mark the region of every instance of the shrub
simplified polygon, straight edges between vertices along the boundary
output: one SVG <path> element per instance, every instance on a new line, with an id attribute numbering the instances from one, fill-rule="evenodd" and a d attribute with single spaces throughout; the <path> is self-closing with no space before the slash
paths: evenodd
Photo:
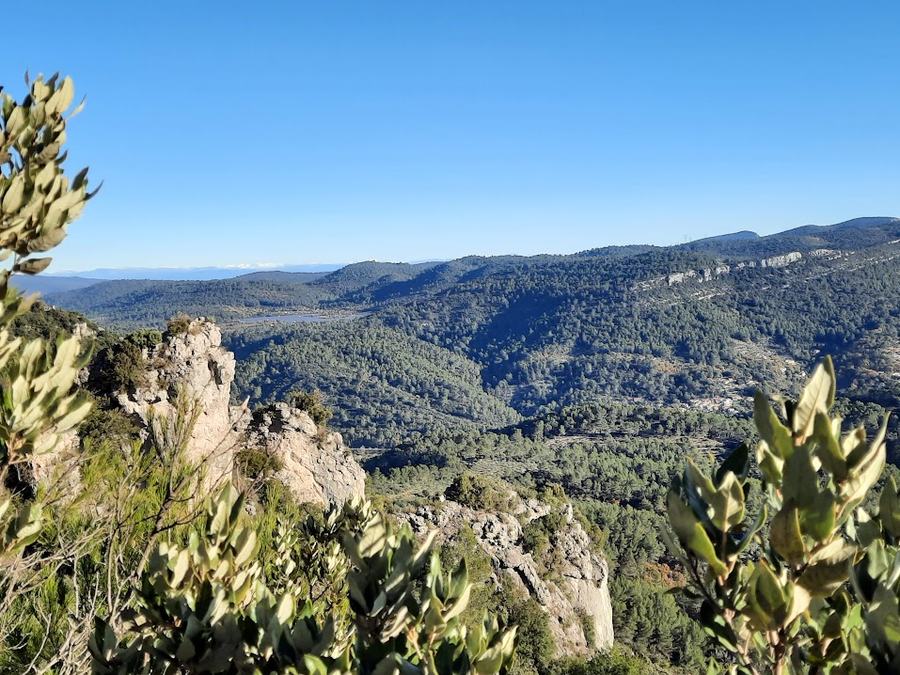
<path id="1" fill-rule="evenodd" d="M 156 329 L 140 329 L 129 334 L 124 338 L 128 343 L 132 344 L 142 350 L 151 350 L 162 342 L 162 333 Z"/>
<path id="2" fill-rule="evenodd" d="M 558 571 L 563 561 L 563 552 L 555 543 L 557 533 L 563 530 L 568 526 L 566 522 L 565 513 L 562 509 L 557 509 L 528 523 L 523 529 L 523 544 L 526 551 L 532 553 L 535 560 L 542 569 L 543 574 L 554 578 L 558 576 Z"/>
<path id="3" fill-rule="evenodd" d="M 138 345 L 126 340 L 124 340 L 112 348 L 110 369 L 112 387 L 111 391 L 133 391 L 147 385 L 147 363 L 142 350 Z"/>
<path id="4" fill-rule="evenodd" d="M 262 448 L 249 447 L 239 449 L 235 455 L 235 468 L 241 476 L 251 481 L 266 480 L 282 468 L 282 464 L 275 455 Z"/>
<path id="5" fill-rule="evenodd" d="M 317 389 L 310 392 L 304 392 L 295 390 L 288 393 L 287 398 L 287 402 L 291 406 L 309 414 L 315 424 L 320 427 L 325 427 L 333 414 L 331 410 L 325 403 L 324 397 L 321 391 Z"/>
<path id="6" fill-rule="evenodd" d="M 461 618 L 468 625 L 475 625 L 483 620 L 485 613 L 495 609 L 499 600 L 496 584 L 493 578 L 494 571 L 491 559 L 481 546 L 472 528 L 468 524 L 464 524 L 451 544 L 445 543 L 440 550 L 441 561 L 444 566 L 451 569 L 465 563 L 472 589 L 470 595 L 469 605 Z"/>
<path id="7" fill-rule="evenodd" d="M 596 630 L 593 618 L 586 612 L 582 609 L 578 608 L 577 613 L 578 618 L 586 643 L 589 645 L 594 645 L 596 641 Z"/>
<path id="8" fill-rule="evenodd" d="M 87 363 L 78 338 L 59 336 L 53 340 L 13 338 L 9 331 L 14 320 L 27 312 L 32 304 L 8 285 L 11 274 L 38 274 L 49 266 L 51 258 L 34 256 L 51 250 L 65 238 L 68 224 L 76 219 L 92 194 L 87 191 L 87 168 L 72 177 L 66 176 L 63 167 L 67 154 L 63 149 L 74 90 L 73 80 L 55 75 L 45 80 L 41 75 L 29 83 L 30 92 L 19 102 L 4 92 L 0 97 L 0 217 L 0 257 L 13 260 L 13 265 L 0 271 L 0 391 L 0 543 L 0 596 L 11 598 L 16 576 L 6 577 L 2 563 L 18 556 L 26 545 L 38 538 L 42 525 L 42 504 L 9 494 L 4 487 L 12 469 L 54 449 L 61 434 L 81 422 L 90 410 L 90 402 L 83 393 L 70 393 L 79 370 Z"/>
<path id="9" fill-rule="evenodd" d="M 505 670 L 513 654 L 515 630 L 500 631 L 495 620 L 488 619 L 470 630 L 458 620 L 467 605 L 470 589 L 465 563 L 449 574 L 444 574 L 437 554 L 431 550 L 431 539 L 418 546 L 408 528 L 396 531 L 384 516 L 362 503 L 330 512 L 319 532 L 322 545 L 314 562 L 299 559 L 290 523 L 279 528 L 277 578 L 266 578 L 257 557 L 257 533 L 243 514 L 242 498 L 228 485 L 209 503 L 205 525 L 193 531 L 186 547 L 170 542 L 158 544 L 134 590 L 133 605 L 109 622 L 99 617 L 89 645 L 95 673 L 161 672 L 288 672 L 324 674 L 328 672 L 497 673 Z M 338 617 L 322 608 L 306 575 L 311 568 L 332 571 L 335 581 L 328 586 L 345 590 L 349 615 L 345 632 Z"/>
<path id="10" fill-rule="evenodd" d="M 455 479 L 447 489 L 445 493 L 446 497 L 472 509 L 505 512 L 511 511 L 514 496 L 510 488 L 497 479 L 482 475 L 466 472 Z"/>
<path id="11" fill-rule="evenodd" d="M 555 642 L 550 631 L 548 615 L 538 602 L 529 596 L 523 591 L 505 580 L 501 592 L 505 618 L 508 623 L 517 626 L 517 644 L 510 672 L 519 675 L 546 672 L 553 660 L 555 649 Z"/>
<path id="12" fill-rule="evenodd" d="M 90 444 L 96 446 L 102 443 L 111 443 L 116 445 L 133 440 L 137 434 L 137 429 L 134 423 L 121 411 L 117 409 L 104 409 L 95 403 L 90 413 L 78 429 L 82 444 Z"/>
<path id="13" fill-rule="evenodd" d="M 832 415 L 836 378 L 830 358 L 818 365 L 797 401 L 777 398 L 775 410 L 760 391 L 754 398 L 754 419 L 760 440 L 754 455 L 767 501 L 750 521 L 745 507 L 751 486 L 749 448 L 744 444 L 728 455 L 712 475 L 705 475 L 691 462 L 673 483 L 667 498 L 669 521 L 678 543 L 670 539 L 669 546 L 678 554 L 691 580 L 686 593 L 701 603 L 699 618 L 707 632 L 735 659 L 743 672 L 771 671 L 777 674 L 800 670 L 842 672 L 896 672 L 900 666 L 900 635 L 897 631 L 900 558 L 900 496 L 892 479 L 884 488 L 877 508 L 864 506 L 885 466 L 885 422 L 871 441 L 862 426 L 841 434 L 841 418 Z"/>
<path id="14" fill-rule="evenodd" d="M 586 660 L 570 660 L 558 664 L 553 668 L 552 675 L 647 675 L 659 671 L 646 661 L 628 652 L 620 646 L 616 646 L 609 651 L 597 654 Z"/>
<path id="15" fill-rule="evenodd" d="M 167 322 L 166 333 L 168 335 L 175 336 L 187 334 L 189 330 L 192 320 L 190 316 L 184 313 L 178 313 Z"/>

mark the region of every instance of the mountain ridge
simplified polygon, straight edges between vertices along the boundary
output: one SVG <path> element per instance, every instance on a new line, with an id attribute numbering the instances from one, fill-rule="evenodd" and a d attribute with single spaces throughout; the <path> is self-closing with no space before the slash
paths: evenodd
<path id="1" fill-rule="evenodd" d="M 598 284 L 617 297 L 645 281 L 693 270 L 735 269 L 784 256 L 809 256 L 824 249 L 839 251 L 876 249 L 900 238 L 900 218 L 864 218 L 810 230 L 807 226 L 758 238 L 740 232 L 668 247 L 610 247 L 563 255 L 507 256 L 469 256 L 444 262 L 407 263 L 359 262 L 328 273 L 313 274 L 276 271 L 255 272 L 231 279 L 196 281 L 113 280 L 45 293 L 46 302 L 83 313 L 95 320 L 124 326 L 161 325 L 176 311 L 207 315 L 224 322 L 250 317 L 315 311 L 372 309 L 437 296 L 450 298 L 470 287 L 525 282 L 532 286 L 545 283 L 544 291 L 552 293 L 563 279 L 577 279 L 586 290 Z"/>

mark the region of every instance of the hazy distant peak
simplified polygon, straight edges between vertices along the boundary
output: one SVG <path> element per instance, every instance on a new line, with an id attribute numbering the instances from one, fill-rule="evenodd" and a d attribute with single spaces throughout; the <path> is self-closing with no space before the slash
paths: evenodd
<path id="1" fill-rule="evenodd" d="M 44 278 L 55 276 L 69 277 L 74 276 L 85 278 L 109 280 L 130 279 L 165 280 L 209 280 L 233 278 L 255 272 L 275 272 L 323 273 L 333 271 L 343 266 L 339 264 L 302 264 L 280 265 L 266 263 L 258 265 L 208 266 L 204 267 L 145 267 L 123 268 L 103 268 L 86 271 L 43 275 Z"/>

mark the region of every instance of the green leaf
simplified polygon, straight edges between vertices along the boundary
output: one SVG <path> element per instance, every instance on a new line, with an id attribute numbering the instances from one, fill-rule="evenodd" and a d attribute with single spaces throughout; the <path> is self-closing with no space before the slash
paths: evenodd
<path id="1" fill-rule="evenodd" d="M 806 550 L 801 532 L 798 511 L 795 505 L 791 502 L 786 502 L 784 507 L 773 518 L 770 529 L 770 541 L 775 552 L 791 565 L 798 565 L 802 563 L 806 554 Z"/>
<path id="2" fill-rule="evenodd" d="M 841 487 L 841 494 L 849 505 L 855 505 L 861 502 L 870 488 L 876 483 L 884 468 L 886 461 L 886 450 L 884 442 L 872 445 L 870 451 L 861 461 L 859 465 L 852 468 L 846 481 Z"/>
<path id="3" fill-rule="evenodd" d="M 826 597 L 831 595 L 845 583 L 849 577 L 850 571 L 850 563 L 856 548 L 849 546 L 843 546 L 833 555 L 807 567 L 798 579 L 798 583 L 808 591 L 811 595 L 819 597 Z"/>
<path id="4" fill-rule="evenodd" d="M 757 447 L 757 462 L 762 473 L 769 485 L 778 486 L 782 484 L 784 460 L 772 452 L 769 445 L 762 440 Z"/>
<path id="5" fill-rule="evenodd" d="M 793 415 L 793 433 L 802 439 L 811 435 L 816 413 L 827 413 L 834 403 L 836 379 L 834 373 L 833 364 L 830 357 L 826 357 L 823 362 L 817 365 L 810 379 L 801 394 Z"/>
<path id="6" fill-rule="evenodd" d="M 835 527 L 835 507 L 836 501 L 835 496 L 827 490 L 818 494 L 812 504 L 800 510 L 801 528 L 803 532 L 819 542 L 825 541 L 832 535 Z"/>
<path id="7" fill-rule="evenodd" d="M 763 630 L 780 627 L 782 619 L 786 616 L 788 607 L 787 599 L 777 578 L 765 562 L 761 561 L 756 564 L 751 577 L 748 598 L 750 609 Z"/>
<path id="8" fill-rule="evenodd" d="M 277 607 L 275 616 L 281 625 L 286 625 L 294 613 L 294 601 L 290 593 L 286 593 L 281 599 Z"/>
<path id="9" fill-rule="evenodd" d="M 184 578 L 189 568 L 189 553 L 186 549 L 182 549 L 177 557 L 173 566 L 172 567 L 172 574 L 170 582 L 171 586 L 176 587 L 180 585 Z"/>
<path id="10" fill-rule="evenodd" d="M 818 484 L 818 477 L 813 466 L 809 450 L 805 445 L 797 448 L 785 464 L 783 472 L 782 492 L 785 500 L 792 500 L 801 508 L 807 507 L 815 503 L 819 493 Z"/>
<path id="11" fill-rule="evenodd" d="M 328 670 L 324 662 L 319 657 L 309 654 L 303 655 L 303 661 L 306 671 L 310 675 L 328 675 Z"/>
<path id="12" fill-rule="evenodd" d="M 778 418 L 763 393 L 757 390 L 754 396 L 754 420 L 759 434 L 770 450 L 777 458 L 784 459 L 789 458 L 793 451 L 793 442 L 790 431 Z"/>
<path id="13" fill-rule="evenodd" d="M 14 265 L 13 271 L 29 275 L 35 275 L 43 271 L 51 264 L 53 258 L 47 257 L 42 258 L 30 258 L 19 262 Z"/>
<path id="14" fill-rule="evenodd" d="M 895 538 L 900 537 L 900 498 L 893 476 L 890 476 L 883 489 L 879 502 L 879 517 L 882 525 L 889 534 Z"/>
<path id="15" fill-rule="evenodd" d="M 729 471 L 736 475 L 740 480 L 746 478 L 749 467 L 749 447 L 744 442 L 730 453 L 720 466 L 717 471 L 715 479 L 720 486 L 725 476 Z"/>
<path id="16" fill-rule="evenodd" d="M 847 465 L 837 438 L 833 432 L 831 421 L 824 413 L 818 412 L 815 417 L 813 435 L 817 443 L 816 454 L 825 469 L 834 477 L 835 481 L 843 481 L 847 475 Z"/>
<path id="17" fill-rule="evenodd" d="M 733 555 L 739 555 L 752 543 L 755 534 L 760 531 L 764 527 L 768 517 L 768 511 L 767 506 L 763 504 L 752 527 L 745 532 L 739 543 L 733 553 Z"/>
<path id="18" fill-rule="evenodd" d="M 724 532 L 738 525 L 743 521 L 745 513 L 744 495 L 743 488 L 734 473 L 727 472 L 715 495 L 712 504 L 714 511 L 712 519 L 717 528 Z"/>
<path id="19" fill-rule="evenodd" d="M 715 606 L 708 600 L 704 600 L 700 608 L 700 620 L 707 632 L 711 635 L 723 646 L 728 650 L 736 653 L 738 640 L 733 630 L 724 620 L 719 612 L 719 608 Z"/>
<path id="20" fill-rule="evenodd" d="M 14 176 L 0 202 L 0 208 L 2 208 L 3 213 L 12 214 L 18 211 L 22 206 L 24 202 L 25 177 L 20 174 Z"/>
<path id="21" fill-rule="evenodd" d="M 667 501 L 669 519 L 673 529 L 684 547 L 695 554 L 712 568 L 716 575 L 722 575 L 727 571 L 727 567 L 717 556 L 708 535 L 696 518 L 691 508 L 684 503 L 677 491 L 669 490 Z"/>

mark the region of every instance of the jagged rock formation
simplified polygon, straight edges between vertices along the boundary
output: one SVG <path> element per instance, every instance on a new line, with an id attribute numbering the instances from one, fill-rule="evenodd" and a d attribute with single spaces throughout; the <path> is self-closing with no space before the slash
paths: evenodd
<path id="1" fill-rule="evenodd" d="M 552 544 L 560 550 L 562 562 L 553 579 L 542 578 L 533 555 L 524 548 L 523 528 L 533 521 L 550 513 L 551 507 L 535 499 L 524 500 L 513 493 L 515 506 L 512 513 L 493 512 L 473 509 L 448 499 L 435 506 L 420 506 L 414 512 L 401 515 L 417 533 L 423 534 L 431 528 L 438 528 L 440 539 L 453 540 L 465 525 L 471 527 L 480 546 L 491 558 L 497 584 L 504 577 L 534 598 L 549 615 L 549 625 L 560 655 L 582 654 L 611 646 L 613 642 L 612 612 L 608 582 L 609 571 L 606 560 L 593 550 L 587 533 L 575 518 L 570 505 L 563 506 L 565 527 L 554 533 Z M 585 621 L 591 622 L 592 630 L 585 631 Z"/>
<path id="2" fill-rule="evenodd" d="M 118 392 L 115 400 L 125 413 L 136 418 L 142 427 L 150 431 L 153 425 L 171 428 L 180 413 L 196 417 L 185 444 L 185 457 L 204 469 L 208 488 L 231 475 L 239 439 L 235 427 L 240 418 L 240 412 L 230 407 L 230 393 L 235 371 L 235 357 L 221 346 L 221 331 L 214 323 L 201 319 L 192 320 L 183 333 L 166 335 L 164 340 L 146 353 L 147 369 L 143 383 L 134 390 Z M 156 433 L 169 430 L 157 428 Z"/>
<path id="3" fill-rule="evenodd" d="M 340 434 L 335 432 L 325 432 L 319 429 L 308 414 L 284 403 L 276 403 L 254 412 L 245 432 L 245 444 L 249 447 L 265 450 L 277 459 L 281 467 L 274 476 L 284 483 L 299 501 L 323 504 L 339 503 L 364 494 L 365 486 L 365 475 L 363 470 L 353 459 Z"/>
<path id="4" fill-rule="evenodd" d="M 230 397 L 235 371 L 234 355 L 221 346 L 221 331 L 215 324 L 202 318 L 191 321 L 181 333 L 166 333 L 159 344 L 145 351 L 146 370 L 139 386 L 115 393 L 115 403 L 136 421 L 146 437 L 153 435 L 176 435 L 174 427 L 179 415 L 195 418 L 184 441 L 185 457 L 203 469 L 205 493 L 234 473 L 236 453 L 243 448 L 265 449 L 277 458 L 281 467 L 277 475 L 300 501 L 324 504 L 341 503 L 350 498 L 364 495 L 364 471 L 355 461 L 339 433 L 320 431 L 306 413 L 284 404 L 274 404 L 251 415 L 245 406 L 230 406 Z"/>

